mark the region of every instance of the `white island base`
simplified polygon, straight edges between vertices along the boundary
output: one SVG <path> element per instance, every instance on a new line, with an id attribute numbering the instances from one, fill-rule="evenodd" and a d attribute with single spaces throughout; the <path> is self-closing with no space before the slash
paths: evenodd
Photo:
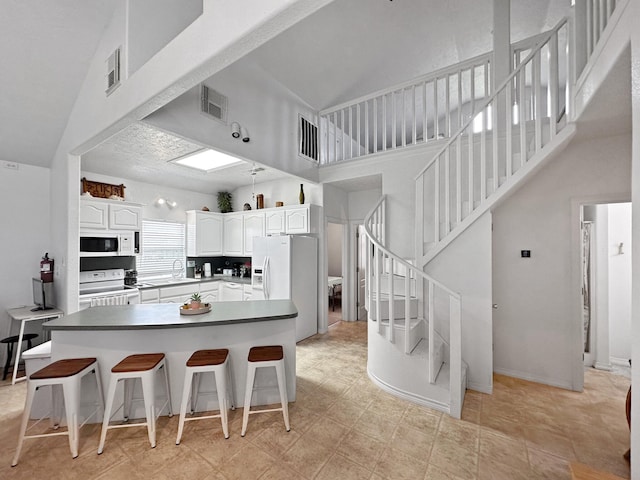
<path id="1" fill-rule="evenodd" d="M 105 396 L 108 387 L 111 368 L 128 355 L 139 353 L 165 353 L 168 367 L 173 413 L 179 412 L 186 361 L 194 351 L 204 349 L 229 348 L 235 404 L 241 407 L 244 400 L 248 352 L 251 347 L 263 345 L 282 345 L 284 350 L 288 401 L 295 401 L 296 391 L 295 323 L 297 312 L 292 302 L 288 300 L 277 301 L 225 302 L 216 303 L 212 312 L 203 315 L 180 316 L 176 304 L 112 306 L 88 309 L 45 324 L 51 331 L 51 361 L 67 358 L 94 357 L 98 359 Z M 266 368 L 257 370 L 252 405 L 276 404 L 280 402 L 275 370 Z M 218 410 L 218 405 L 212 374 L 203 374 L 196 411 Z M 83 385 L 82 404 L 89 403 L 95 396 L 95 383 L 89 379 Z M 144 418 L 144 403 L 133 401 L 131 418 Z M 164 382 L 159 375 L 156 382 L 159 404 L 163 405 Z M 119 384 L 116 396 L 116 405 L 122 402 L 124 388 Z M 133 398 L 142 398 L 141 388 L 138 381 Z M 87 414 L 92 407 L 87 404 L 82 413 Z M 122 419 L 121 409 L 112 419 Z M 100 418 L 91 418 L 91 422 L 101 422 Z"/>

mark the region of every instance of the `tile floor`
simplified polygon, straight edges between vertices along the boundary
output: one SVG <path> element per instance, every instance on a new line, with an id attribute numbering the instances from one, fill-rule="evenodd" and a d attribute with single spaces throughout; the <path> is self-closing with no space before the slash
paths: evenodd
<path id="1" fill-rule="evenodd" d="M 80 457 L 71 460 L 66 436 L 26 441 L 19 466 L 10 468 L 25 394 L 24 382 L 15 386 L 0 386 L 0 478 L 4 480 L 41 478 L 72 479 L 188 479 L 192 480 L 311 479 L 322 480 L 381 479 L 510 479 L 570 479 L 568 463 L 575 460 L 629 478 L 629 469 L 622 456 L 630 442 L 624 411 L 624 401 L 629 379 L 589 369 L 585 375 L 585 393 L 577 393 L 496 375 L 493 396 L 468 391 L 461 421 L 392 397 L 371 384 L 366 374 L 366 323 L 337 322 L 325 335 L 318 335 L 297 345 L 298 398 L 290 407 L 292 432 L 285 432 L 281 417 L 276 412 L 251 417 L 246 437 L 240 437 L 242 409 L 231 412 L 230 439 L 224 440 L 217 420 L 186 423 L 181 446 L 175 446 L 178 417 L 159 419 L 157 448 L 150 450 L 144 428 L 111 430 L 102 456 L 96 454 L 99 435 L 98 425 L 86 425 L 81 432 Z"/>

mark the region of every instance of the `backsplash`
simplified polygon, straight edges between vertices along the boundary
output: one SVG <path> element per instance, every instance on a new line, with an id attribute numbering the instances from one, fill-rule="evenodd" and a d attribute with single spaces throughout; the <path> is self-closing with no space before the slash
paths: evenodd
<path id="1" fill-rule="evenodd" d="M 205 263 L 211 263 L 212 274 L 216 275 L 221 275 L 223 269 L 233 269 L 237 265 L 246 265 L 251 263 L 251 257 L 187 257 L 187 261 L 186 276 L 189 278 L 194 278 L 196 268 L 203 270 Z M 250 269 L 247 269 L 249 273 L 244 276 L 250 276 Z M 192 261 L 194 262 L 193 266 L 188 266 Z"/>

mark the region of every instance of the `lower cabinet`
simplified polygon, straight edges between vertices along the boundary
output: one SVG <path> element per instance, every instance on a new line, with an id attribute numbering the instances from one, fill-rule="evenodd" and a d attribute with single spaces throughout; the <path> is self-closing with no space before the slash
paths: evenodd
<path id="1" fill-rule="evenodd" d="M 244 293 L 243 284 L 223 281 L 219 283 L 219 301 L 242 301 Z"/>
<path id="2" fill-rule="evenodd" d="M 201 301 L 204 303 L 211 303 L 219 301 L 219 282 L 210 282 L 206 283 L 200 283 L 200 289 Z"/>

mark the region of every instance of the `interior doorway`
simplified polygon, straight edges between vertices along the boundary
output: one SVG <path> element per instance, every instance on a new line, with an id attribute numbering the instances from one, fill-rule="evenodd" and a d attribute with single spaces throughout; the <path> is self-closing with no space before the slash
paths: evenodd
<path id="1" fill-rule="evenodd" d="M 582 205 L 581 213 L 582 328 L 585 366 L 609 371 L 616 366 L 628 367 L 631 354 L 631 202 Z"/>
<path id="2" fill-rule="evenodd" d="M 343 281 L 345 276 L 343 270 L 343 258 L 344 254 L 343 247 L 344 225 L 340 223 L 327 222 L 327 234 L 328 292 L 327 307 L 328 305 L 328 325 L 330 326 L 343 319 L 342 305 Z"/>

